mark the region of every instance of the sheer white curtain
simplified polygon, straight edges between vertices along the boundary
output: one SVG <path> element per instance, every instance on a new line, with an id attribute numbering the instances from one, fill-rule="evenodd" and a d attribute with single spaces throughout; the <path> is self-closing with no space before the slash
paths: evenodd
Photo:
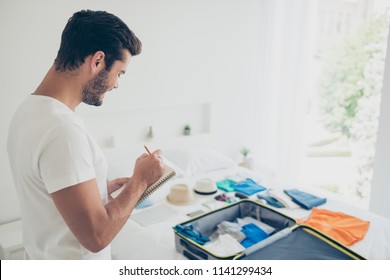
<path id="1" fill-rule="evenodd" d="M 378 134 L 377 139 L 373 173 L 373 180 L 369 206 L 370 210 L 390 219 L 390 205 L 389 201 L 390 193 L 389 183 L 390 179 L 389 165 L 390 159 L 390 150 L 388 146 L 390 142 L 390 132 L 388 124 L 390 117 L 390 99 L 389 95 L 390 89 L 390 31 L 389 31 L 384 78 L 384 82 L 382 92 Z"/>
<path id="2" fill-rule="evenodd" d="M 314 17 L 316 6 L 316 1 L 310 0 L 262 0 L 259 43 L 260 47 L 259 66 L 259 92 L 256 98 L 257 109 L 254 122 L 255 142 L 253 153 L 256 161 L 255 168 L 268 171 L 279 182 L 294 183 L 298 180 L 300 155 L 303 151 L 303 143 L 305 118 L 307 110 L 307 95 L 310 88 L 310 58 L 313 52 L 315 23 Z"/>

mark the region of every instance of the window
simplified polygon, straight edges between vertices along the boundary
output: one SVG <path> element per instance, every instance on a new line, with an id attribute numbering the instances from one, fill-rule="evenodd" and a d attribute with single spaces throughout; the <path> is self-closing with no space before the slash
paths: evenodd
<path id="1" fill-rule="evenodd" d="M 389 29 L 389 13 L 390 1 L 358 0 L 354 1 L 338 0 L 321 0 L 317 2 L 316 17 L 317 28 L 311 75 L 307 80 L 312 82 L 312 90 L 308 96 L 308 104 L 305 131 L 305 149 L 300 161 L 300 173 L 299 178 L 302 184 L 323 188 L 336 193 L 367 208 L 369 200 L 372 177 L 372 168 L 375 152 L 375 146 L 386 52 Z"/>
<path id="2" fill-rule="evenodd" d="M 251 151 L 255 160 L 255 169 L 264 173 L 280 186 L 292 187 L 319 187 L 333 192 L 349 200 L 358 202 L 363 207 L 368 207 L 372 176 L 372 166 L 375 149 L 375 143 L 389 27 L 389 14 L 390 0 L 297 0 L 293 1 L 281 0 L 265 0 L 261 10 L 259 48 L 259 93 L 253 98 L 257 108 L 252 128 L 256 131 Z"/>

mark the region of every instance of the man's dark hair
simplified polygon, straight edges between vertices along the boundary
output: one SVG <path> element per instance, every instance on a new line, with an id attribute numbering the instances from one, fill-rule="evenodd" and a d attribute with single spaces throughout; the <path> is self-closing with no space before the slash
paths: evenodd
<path id="1" fill-rule="evenodd" d="M 123 50 L 127 48 L 133 57 L 141 52 L 142 46 L 141 42 L 122 20 L 112 14 L 102 11 L 97 11 L 83 10 L 73 14 L 73 15 L 68 21 L 62 33 L 60 48 L 54 63 L 57 71 L 61 71 L 74 70 L 84 63 L 86 57 L 93 54 L 98 51 L 103 51 L 105 54 L 105 60 L 106 70 L 109 71 L 113 63 L 117 60 L 123 60 Z"/>

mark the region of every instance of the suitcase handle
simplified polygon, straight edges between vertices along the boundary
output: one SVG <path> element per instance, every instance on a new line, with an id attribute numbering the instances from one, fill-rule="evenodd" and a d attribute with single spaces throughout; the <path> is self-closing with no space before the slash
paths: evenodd
<path id="1" fill-rule="evenodd" d="M 183 255 L 189 259 L 190 260 L 199 260 L 197 257 L 189 253 L 188 251 L 184 250 L 183 251 Z"/>
<path id="2" fill-rule="evenodd" d="M 182 245 L 188 250 L 192 253 L 202 258 L 203 259 L 208 259 L 208 255 L 195 247 L 192 245 L 188 243 L 181 239 L 180 242 L 181 246 Z"/>

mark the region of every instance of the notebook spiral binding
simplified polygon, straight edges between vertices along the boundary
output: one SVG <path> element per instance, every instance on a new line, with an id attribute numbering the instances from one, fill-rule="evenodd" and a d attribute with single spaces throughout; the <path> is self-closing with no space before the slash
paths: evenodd
<path id="1" fill-rule="evenodd" d="M 142 195 L 136 205 L 137 206 L 141 203 L 146 199 L 155 191 L 166 182 L 176 175 L 175 171 L 172 171 L 163 178 L 158 181 L 158 182 L 146 189 L 146 190 Z"/>

